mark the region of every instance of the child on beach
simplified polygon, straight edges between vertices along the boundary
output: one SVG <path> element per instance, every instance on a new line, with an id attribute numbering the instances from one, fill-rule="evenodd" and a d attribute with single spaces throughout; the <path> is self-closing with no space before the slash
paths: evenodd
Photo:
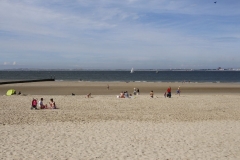
<path id="1" fill-rule="evenodd" d="M 165 91 L 164 96 L 166 99 L 166 95 L 167 95 Z"/>

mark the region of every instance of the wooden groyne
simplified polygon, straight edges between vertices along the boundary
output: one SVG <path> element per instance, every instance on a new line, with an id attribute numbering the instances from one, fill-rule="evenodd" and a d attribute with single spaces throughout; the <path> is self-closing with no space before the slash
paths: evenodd
<path id="1" fill-rule="evenodd" d="M 55 81 L 55 79 L 53 78 L 49 78 L 51 79 L 41 79 L 31 80 L 27 80 L 13 81 L 0 82 L 0 85 L 7 84 L 21 83 L 37 82 L 51 81 Z"/>

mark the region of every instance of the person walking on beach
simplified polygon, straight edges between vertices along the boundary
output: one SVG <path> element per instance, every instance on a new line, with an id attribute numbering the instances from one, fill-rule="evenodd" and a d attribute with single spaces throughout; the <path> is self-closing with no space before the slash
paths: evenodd
<path id="1" fill-rule="evenodd" d="M 150 93 L 150 97 L 153 98 L 154 94 L 152 90 Z"/>

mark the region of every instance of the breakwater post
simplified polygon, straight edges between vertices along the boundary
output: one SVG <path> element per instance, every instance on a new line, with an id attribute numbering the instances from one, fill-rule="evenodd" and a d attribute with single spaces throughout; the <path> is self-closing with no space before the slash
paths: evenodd
<path id="1" fill-rule="evenodd" d="M 55 76 L 54 78 L 44 79 L 29 80 L 26 80 L 12 81 L 0 82 L 0 85 L 7 84 L 22 83 L 37 82 L 51 81 L 55 81 Z"/>

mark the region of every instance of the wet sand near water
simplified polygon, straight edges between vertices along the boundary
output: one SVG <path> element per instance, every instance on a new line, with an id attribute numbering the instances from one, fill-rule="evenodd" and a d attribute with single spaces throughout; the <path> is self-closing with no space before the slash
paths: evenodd
<path id="1" fill-rule="evenodd" d="M 180 86 L 181 92 L 187 94 L 210 94 L 215 93 L 219 94 L 234 93 L 240 93 L 240 83 L 185 83 L 177 82 L 173 83 L 161 82 L 127 82 L 129 83 L 123 82 L 94 82 L 72 81 L 56 81 L 54 82 L 44 82 L 26 83 L 10 84 L 4 85 L 0 85 L 0 95 L 4 95 L 8 89 L 14 89 L 18 92 L 21 91 L 21 93 L 29 95 L 69 95 L 73 93 L 77 95 L 85 95 L 91 93 L 94 95 L 113 95 L 118 94 L 122 91 L 127 91 L 132 94 L 134 88 L 139 88 L 141 94 L 148 94 L 152 90 L 157 94 L 163 94 L 170 85 L 172 89 L 172 93 L 176 93 L 177 88 Z M 107 85 L 111 86 L 108 91 Z"/>

